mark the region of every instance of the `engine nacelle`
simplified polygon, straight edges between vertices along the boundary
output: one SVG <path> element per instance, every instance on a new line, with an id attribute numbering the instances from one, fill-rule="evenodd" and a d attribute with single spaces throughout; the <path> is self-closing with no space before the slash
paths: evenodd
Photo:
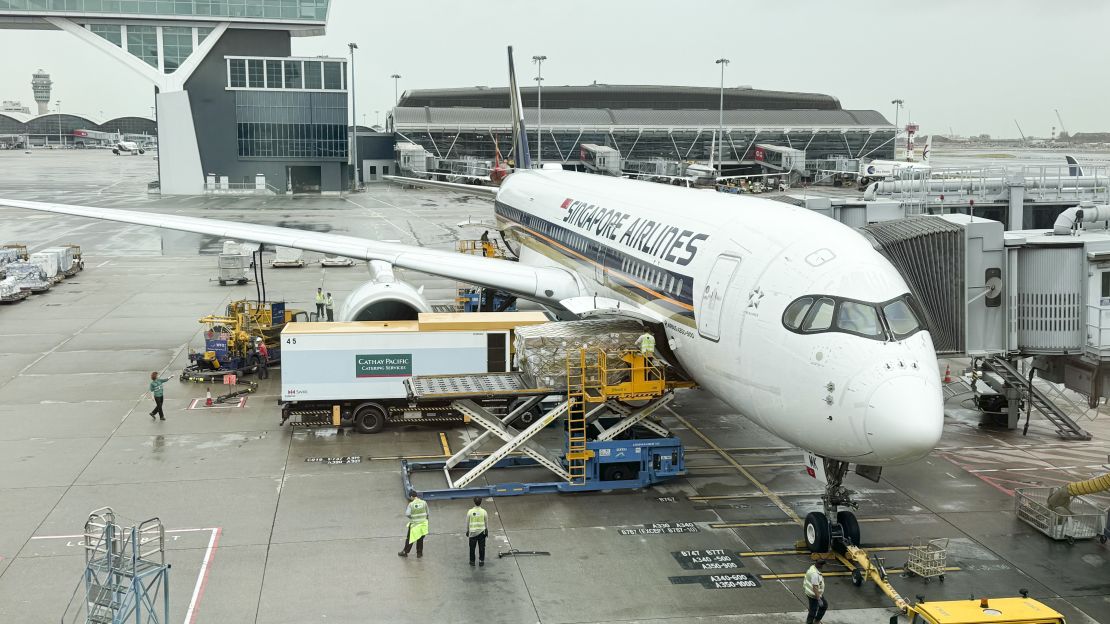
<path id="1" fill-rule="evenodd" d="M 419 312 L 432 312 L 431 307 L 423 295 L 423 287 L 416 288 L 396 277 L 390 263 L 372 260 L 369 264 L 371 280 L 354 290 L 343 302 L 338 311 L 337 321 L 374 321 L 417 320 Z"/>

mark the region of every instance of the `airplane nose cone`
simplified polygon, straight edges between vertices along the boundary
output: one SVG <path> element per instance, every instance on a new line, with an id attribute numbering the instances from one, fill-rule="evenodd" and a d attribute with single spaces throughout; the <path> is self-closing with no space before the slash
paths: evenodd
<path id="1" fill-rule="evenodd" d="M 943 404 L 940 389 L 921 377 L 905 376 L 884 381 L 872 394 L 865 414 L 865 430 L 877 464 L 899 464 L 912 462 L 928 454 L 940 440 L 943 423 Z"/>

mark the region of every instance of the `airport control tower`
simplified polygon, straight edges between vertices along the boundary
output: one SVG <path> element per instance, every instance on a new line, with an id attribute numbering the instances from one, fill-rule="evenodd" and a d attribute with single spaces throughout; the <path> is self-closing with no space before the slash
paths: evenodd
<path id="1" fill-rule="evenodd" d="M 47 113 L 50 100 L 52 82 L 49 75 L 40 68 L 33 76 L 32 85 L 34 97 L 37 104 L 37 114 L 42 115 Z"/>

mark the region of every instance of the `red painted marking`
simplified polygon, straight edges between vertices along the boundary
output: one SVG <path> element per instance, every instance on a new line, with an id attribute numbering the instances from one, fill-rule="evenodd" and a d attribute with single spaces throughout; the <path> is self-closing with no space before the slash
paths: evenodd
<path id="1" fill-rule="evenodd" d="M 572 199 L 567 197 L 561 205 L 561 208 L 565 210 L 569 208 L 570 204 L 572 203 Z"/>

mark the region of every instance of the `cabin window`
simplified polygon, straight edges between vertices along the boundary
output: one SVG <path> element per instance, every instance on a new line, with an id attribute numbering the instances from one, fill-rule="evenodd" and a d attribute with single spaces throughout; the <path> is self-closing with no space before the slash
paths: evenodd
<path id="1" fill-rule="evenodd" d="M 816 295 L 801 296 L 787 306 L 782 317 L 784 327 L 798 333 L 818 333 L 832 331 L 852 334 L 876 340 L 901 340 L 923 329 L 918 309 L 909 293 L 882 303 L 873 303 Z"/>
<path id="2" fill-rule="evenodd" d="M 869 337 L 881 337 L 883 333 L 877 310 L 871 305 L 855 302 L 845 301 L 840 303 L 837 314 L 837 328 L 847 332 L 860 334 Z"/>
<path id="3" fill-rule="evenodd" d="M 833 313 L 835 305 L 834 300 L 830 298 L 821 298 L 815 304 L 809 313 L 803 327 L 804 331 L 810 332 L 815 331 L 821 331 L 829 329 L 832 325 Z"/>
<path id="4" fill-rule="evenodd" d="M 912 308 L 906 299 L 899 299 L 883 306 L 883 314 L 891 331 L 898 340 L 910 335 L 920 329 L 920 325 Z"/>

